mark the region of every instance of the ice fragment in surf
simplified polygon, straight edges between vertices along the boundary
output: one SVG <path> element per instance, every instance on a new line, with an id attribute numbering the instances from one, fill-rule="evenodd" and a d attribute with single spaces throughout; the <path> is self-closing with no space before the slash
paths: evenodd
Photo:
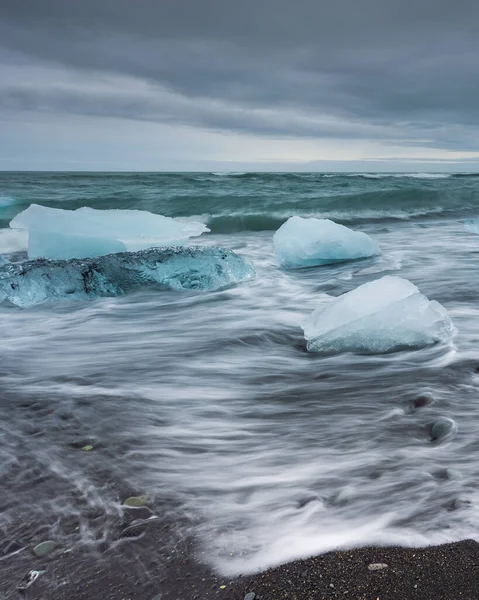
<path id="1" fill-rule="evenodd" d="M 375 243 L 367 234 L 355 231 L 328 219 L 304 218 L 293 216 L 275 232 L 273 240 L 276 257 L 280 265 L 287 268 L 299 268 L 330 264 L 340 262 L 372 256 L 380 253 L 379 247 Z"/>
<path id="2" fill-rule="evenodd" d="M 152 247 L 180 245 L 184 243 L 191 237 L 200 235 L 209 230 L 203 223 L 193 222 L 181 222 L 171 218 L 137 210 L 97 210 L 85 207 L 73 211 L 46 207 L 32 204 L 29 208 L 17 215 L 10 223 L 10 228 L 28 230 L 29 235 L 28 248 L 28 258 L 47 258 L 60 259 L 83 258 L 127 251 L 136 251 Z"/>
<path id="3" fill-rule="evenodd" d="M 447 340 L 452 335 L 454 328 L 445 308 L 436 301 L 430 301 L 410 281 L 394 276 L 386 276 L 380 279 L 365 284 L 335 299 L 330 303 L 314 311 L 303 324 L 303 328 L 309 351 L 326 353 L 347 351 L 354 351 L 372 353 L 383 353 L 405 348 L 416 348 Z"/>
<path id="4" fill-rule="evenodd" d="M 23 592 L 29 588 L 36 580 L 36 579 L 46 571 L 43 570 L 39 571 L 35 570 L 31 570 L 26 576 L 24 576 L 18 585 L 17 588 L 18 591 Z"/>
<path id="5" fill-rule="evenodd" d="M 475 234 L 479 234 L 479 219 L 472 219 L 474 220 L 469 220 L 464 222 L 464 225 L 467 230 Z"/>
<path id="6" fill-rule="evenodd" d="M 11 263 L 0 267 L 0 300 L 8 300 L 21 307 L 30 307 L 43 302 L 62 299 L 85 299 L 118 296 L 148 284 L 160 284 L 166 288 L 177 290 L 215 290 L 237 283 L 254 275 L 254 269 L 251 264 L 230 250 L 213 247 L 175 247 L 171 248 L 157 248 L 131 253 L 112 254 L 95 258 L 56 261 L 44 259 L 31 260 L 20 264 Z"/>

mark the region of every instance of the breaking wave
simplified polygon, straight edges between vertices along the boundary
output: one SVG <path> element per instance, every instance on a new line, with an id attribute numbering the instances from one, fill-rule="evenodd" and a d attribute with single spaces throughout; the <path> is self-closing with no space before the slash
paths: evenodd
<path id="1" fill-rule="evenodd" d="M 117 181 L 113 175 L 95 176 L 84 174 L 50 174 L 17 176 L 7 174 L 0 198 L 0 226 L 8 227 L 8 222 L 22 207 L 34 203 L 57 208 L 74 209 L 84 206 L 100 209 L 112 208 L 142 210 L 182 219 L 198 218 L 209 226 L 213 233 L 233 233 L 243 231 L 266 231 L 275 230 L 292 215 L 328 218 L 352 226 L 368 222 L 401 221 L 419 219 L 469 219 L 479 217 L 479 186 L 476 174 L 423 173 L 392 174 L 385 173 L 299 173 L 212 172 L 206 173 L 172 173 L 120 174 Z M 114 182 L 121 182 L 121 188 L 117 189 Z"/>
<path id="2" fill-rule="evenodd" d="M 350 225 L 372 222 L 402 221 L 418 219 L 455 218 L 463 218 L 479 214 L 479 197 L 459 198 L 442 197 L 435 193 L 429 193 L 405 191 L 393 192 L 386 191 L 318 199 L 278 204 L 272 212 L 266 205 L 257 211 L 238 211 L 204 214 L 195 218 L 206 223 L 213 233 L 232 233 L 242 231 L 255 231 L 276 230 L 291 216 L 296 215 L 306 217 L 327 218 Z"/>

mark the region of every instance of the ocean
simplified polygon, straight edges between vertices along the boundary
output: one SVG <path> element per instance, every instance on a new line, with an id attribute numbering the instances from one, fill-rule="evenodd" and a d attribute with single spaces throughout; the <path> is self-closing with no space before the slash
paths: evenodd
<path id="1" fill-rule="evenodd" d="M 471 538 L 479 540 L 479 371 L 479 237 L 465 228 L 465 221 L 479 216 L 479 177 L 471 174 L 145 173 L 0 173 L 0 253 L 14 261 L 25 259 L 26 236 L 8 228 L 9 220 L 32 203 L 58 208 L 137 209 L 207 224 L 211 231 L 192 243 L 226 247 L 249 259 L 256 267 L 256 278 L 229 289 L 213 292 L 174 292 L 150 288 L 120 297 L 76 302 L 52 302 L 24 310 L 4 302 L 0 307 L 1 336 L 0 469 L 0 532 L 31 545 L 52 538 L 62 548 L 104 552 L 116 542 L 125 494 L 145 495 L 178 536 L 194 538 L 198 557 L 225 577 L 250 572 L 333 549 L 386 544 L 417 546 Z M 339 354 L 323 356 L 307 352 L 300 325 L 326 295 L 337 296 L 389 273 L 405 278 L 446 308 L 457 330 L 452 343 L 382 355 Z M 273 232 L 291 215 L 326 217 L 369 234 L 383 250 L 379 257 L 292 272 L 277 268 L 272 245 Z M 431 442 L 430 425 L 441 416 L 454 419 L 458 431 L 443 440 Z"/>

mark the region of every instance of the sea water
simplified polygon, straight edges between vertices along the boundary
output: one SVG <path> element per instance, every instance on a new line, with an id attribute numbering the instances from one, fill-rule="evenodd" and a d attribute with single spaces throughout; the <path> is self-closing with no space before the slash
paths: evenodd
<path id="1" fill-rule="evenodd" d="M 64 174 L 2 173 L 0 181 L 0 223 L 0 251 L 13 262 L 26 259 L 26 236 L 8 228 L 9 220 L 33 203 L 54 208 L 138 209 L 207 225 L 211 230 L 194 242 L 228 248 L 255 264 L 256 278 L 225 290 L 205 292 L 143 288 L 121 297 L 64 303 L 54 302 L 24 309 L 5 303 L 0 305 L 0 474 L 2 485 L 0 529 L 33 539 L 35 531 L 63 542 L 64 546 L 105 544 L 120 510 L 111 481 L 150 496 L 170 521 L 198 540 L 199 556 L 223 573 L 243 573 L 338 547 L 378 544 L 419 545 L 479 536 L 479 434 L 479 236 L 466 229 L 463 222 L 479 217 L 479 178 L 475 176 L 295 174 Z M 301 324 L 322 303 L 388 274 L 410 280 L 426 296 L 444 306 L 458 331 L 451 342 L 380 355 L 345 352 L 325 356 L 307 352 Z M 295 271 L 279 269 L 273 251 L 273 232 L 292 215 L 331 219 L 370 235 L 383 251 L 379 256 L 352 262 Z M 435 436 L 440 423 L 452 423 L 447 435 Z M 79 529 L 63 526 L 71 519 Z"/>

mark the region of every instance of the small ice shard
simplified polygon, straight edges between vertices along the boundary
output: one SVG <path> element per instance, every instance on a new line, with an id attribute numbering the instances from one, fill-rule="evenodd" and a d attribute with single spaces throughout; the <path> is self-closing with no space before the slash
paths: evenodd
<path id="1" fill-rule="evenodd" d="M 230 250 L 214 247 L 173 247 L 171 248 L 155 248 L 132 253 L 120 253 L 94 258 L 59 261 L 40 259 L 28 261 L 20 264 L 12 263 L 0 267 L 0 301 L 6 299 L 22 308 L 30 307 L 44 302 L 65 299 L 79 300 L 92 298 L 118 296 L 148 284 L 159 284 L 166 288 L 176 290 L 214 290 L 229 286 L 254 276 L 254 268 L 250 263 Z"/>
<path id="2" fill-rule="evenodd" d="M 304 218 L 293 216 L 286 221 L 275 233 L 273 239 L 275 254 L 280 265 L 286 268 L 302 268 L 329 264 L 373 256 L 380 253 L 380 249 L 368 235 L 362 232 L 355 231 L 328 219 Z"/>
<path id="3" fill-rule="evenodd" d="M 454 327 L 444 307 L 435 301 L 430 301 L 410 281 L 394 276 L 387 276 L 365 284 L 337 298 L 312 313 L 303 324 L 308 351 L 330 353 L 347 351 L 373 353 L 384 353 L 406 348 L 419 348 L 449 339 L 454 331 Z"/>
<path id="4" fill-rule="evenodd" d="M 39 571 L 35 570 L 30 570 L 26 576 L 24 576 L 18 585 L 17 588 L 18 591 L 23 593 L 26 590 L 35 582 L 37 578 L 45 572 L 44 570 Z"/>
<path id="5" fill-rule="evenodd" d="M 464 222 L 464 225 L 467 230 L 475 234 L 479 234 L 479 219 L 473 219 Z"/>
<path id="6" fill-rule="evenodd" d="M 98 210 L 86 207 L 71 211 L 32 204 L 25 210 L 17 215 L 10 223 L 10 228 L 27 230 L 29 235 L 28 248 L 28 258 L 49 258 L 66 260 L 73 258 L 85 258 L 126 251 L 136 251 L 152 247 L 182 245 L 191 237 L 200 235 L 209 230 L 203 223 L 193 222 L 183 222 L 172 218 L 137 210 Z"/>

